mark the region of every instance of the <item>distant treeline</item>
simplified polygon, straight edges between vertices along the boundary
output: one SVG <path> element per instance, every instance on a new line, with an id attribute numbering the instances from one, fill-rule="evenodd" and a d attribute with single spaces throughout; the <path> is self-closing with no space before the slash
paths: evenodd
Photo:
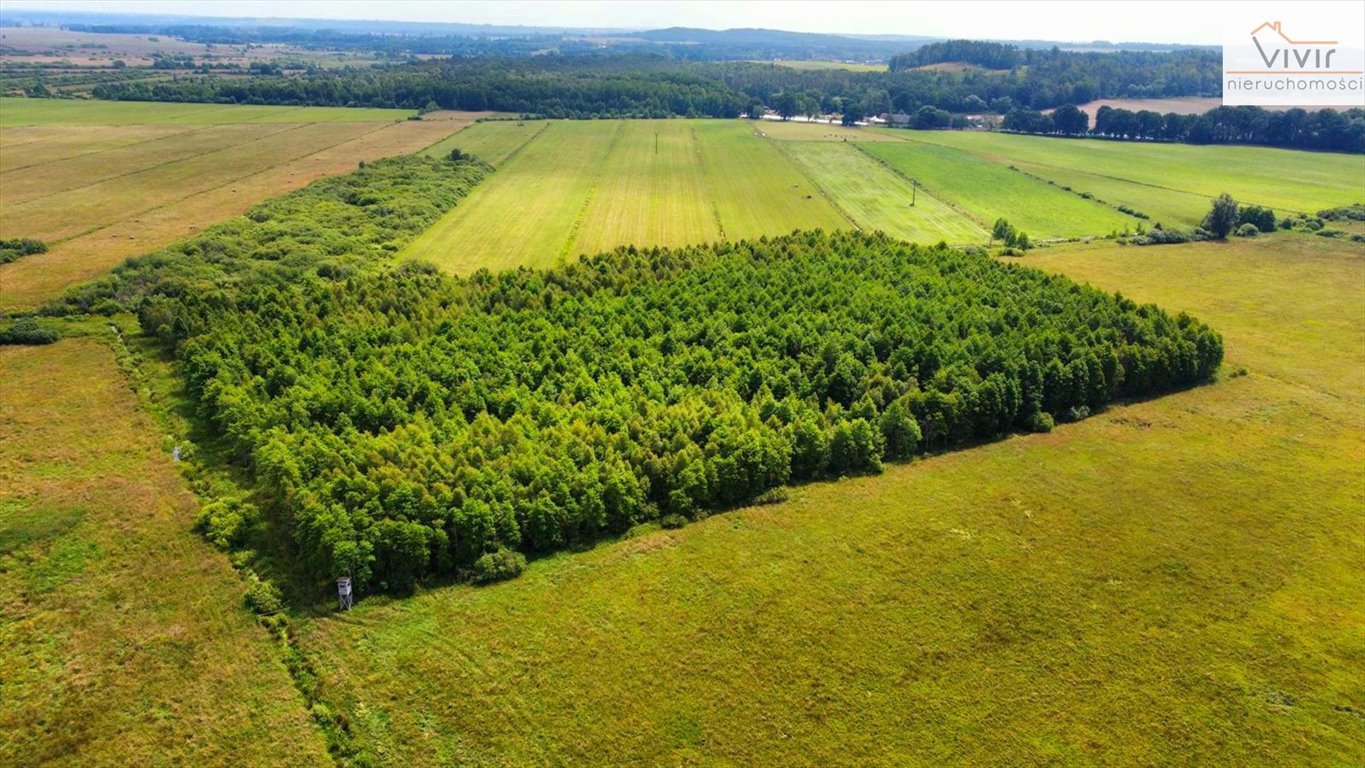
<path id="1" fill-rule="evenodd" d="M 860 72 L 838 69 L 799 70 L 789 67 L 742 62 L 693 63 L 656 55 L 554 55 L 514 58 L 455 59 L 271 78 L 176 78 L 169 81 L 110 83 L 94 89 L 95 96 L 109 99 L 280 104 L 313 104 L 419 108 L 430 102 L 452 109 L 517 111 L 555 117 L 697 115 L 730 117 L 754 102 L 771 107 L 794 95 L 821 112 L 862 115 L 914 111 L 925 105 L 955 113 L 1008 112 L 1015 108 L 1043 109 L 1101 98 L 1175 97 L 1219 94 L 1221 58 L 1209 51 L 1079 53 L 1014 49 L 1006 46 L 1029 64 L 1009 70 L 942 71 L 910 69 L 888 72 Z"/>
<path id="2" fill-rule="evenodd" d="M 1033 110 L 1012 110 L 1001 123 L 1005 130 L 1025 133 L 1075 136 L 1087 134 L 1119 139 L 1169 141 L 1203 144 L 1247 144 L 1356 153 L 1365 153 L 1365 109 L 1356 108 L 1340 112 L 1330 109 L 1309 112 L 1298 108 L 1281 111 L 1271 111 L 1255 106 L 1218 107 L 1202 115 L 1161 114 L 1150 110 L 1135 111 L 1104 106 L 1097 111 L 1094 127 L 1088 127 L 1088 118 L 1074 105 L 1063 105 L 1049 115 Z"/>
<path id="3" fill-rule="evenodd" d="M 605 116 L 652 117 L 686 116 L 737 117 L 743 108 L 743 98 L 714 78 L 656 56 L 602 57 L 571 57 L 549 56 L 517 59 L 455 59 L 402 66 L 315 73 L 306 76 L 246 78 L 180 77 L 170 81 L 110 83 L 93 88 L 93 95 L 103 99 L 261 104 L 390 107 L 420 109 L 432 103 L 444 109 L 525 113 L 554 118 L 585 118 Z"/>
<path id="4" fill-rule="evenodd" d="M 1054 276 L 944 247 L 922 248 L 879 235 L 803 233 L 773 239 L 668 250 L 627 248 L 562 267 L 455 278 L 418 265 L 389 266 L 389 257 L 489 171 L 481 163 L 406 157 L 372 163 L 353 174 L 314 183 L 162 252 L 129 262 L 105 279 L 68 294 L 65 308 L 77 311 L 135 310 L 143 327 L 176 355 L 187 391 L 239 462 L 248 467 L 306 569 L 320 582 L 346 572 L 378 588 L 405 589 L 426 575 L 480 573 L 479 560 L 511 550 L 546 552 L 662 517 L 669 525 L 750 500 L 792 481 L 881 470 L 883 462 L 1079 418 L 1117 398 L 1146 396 L 1197 383 L 1212 375 L 1222 357 L 1222 339 L 1203 324 Z M 231 547 L 258 525 L 256 507 L 238 499 L 208 506 L 200 524 L 214 541 Z"/>
<path id="5" fill-rule="evenodd" d="M 1088 132 L 1072 105 L 1102 98 L 1159 98 L 1218 94 L 1222 59 L 1214 51 L 1193 49 L 1165 53 L 1121 51 L 1101 53 L 1022 49 L 1009 45 L 961 41 L 925 46 L 891 72 L 859 72 L 836 69 L 806 70 L 749 62 L 693 63 L 655 55 L 600 55 L 454 59 L 366 68 L 242 78 L 183 76 L 166 80 L 109 82 L 94 86 L 93 95 L 104 99 L 259 104 L 352 106 L 502 111 L 556 118 L 629 117 L 731 117 L 771 108 L 782 114 L 840 114 L 850 121 L 869 115 L 907 113 L 916 127 L 960 127 L 964 120 L 951 121 L 951 114 L 1005 114 L 1004 128 L 1018 132 L 1076 134 Z M 1252 107 L 1229 107 L 1194 116 L 1107 109 L 1093 132 L 1107 137 L 1205 143 L 1240 143 L 1353 152 L 1365 152 L 1365 123 L 1360 110 L 1278 113 Z M 991 62 L 1018 61 L 1012 69 L 951 71 L 904 68 L 908 62 L 955 58 Z M 1042 115 L 1041 109 L 1057 107 L 1055 116 Z"/>

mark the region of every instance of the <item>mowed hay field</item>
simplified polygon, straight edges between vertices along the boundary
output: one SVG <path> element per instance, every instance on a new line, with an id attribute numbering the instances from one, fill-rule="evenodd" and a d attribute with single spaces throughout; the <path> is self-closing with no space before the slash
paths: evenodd
<path id="1" fill-rule="evenodd" d="M 414 152 L 435 144 L 471 122 L 474 116 L 466 113 L 433 113 L 421 121 L 406 121 L 404 111 L 271 107 L 6 99 L 0 102 L 0 237 L 28 237 L 45 241 L 51 250 L 0 267 L 0 309 L 29 308 L 57 295 L 69 285 L 99 276 L 126 258 L 152 251 L 215 222 L 239 214 L 264 199 L 304 185 L 317 178 L 351 170 L 361 160 Z"/>
<path id="2" fill-rule="evenodd" d="M 456 208 L 407 248 L 404 255 L 427 260 L 458 273 L 523 266 L 550 266 L 569 258 L 629 244 L 678 245 L 785 233 L 797 228 L 835 228 L 852 226 L 807 178 L 766 141 L 754 135 L 747 125 L 733 121 L 660 120 L 656 121 L 556 121 L 542 127 L 506 122 L 484 122 L 449 139 L 442 148 L 460 148 L 478 155 L 481 147 L 492 147 L 499 170 Z"/>
<path id="3" fill-rule="evenodd" d="M 890 134 L 903 134 L 913 141 L 958 149 L 1002 165 L 1017 164 L 1049 179 L 1048 169 L 1053 168 L 1066 175 L 1079 171 L 1109 179 L 1114 186 L 1126 185 L 1131 199 L 1161 201 L 1171 192 L 1208 199 L 1226 191 L 1241 202 L 1270 206 L 1278 212 L 1313 213 L 1321 209 L 1365 202 L 1365 156 L 1241 146 L 1214 146 L 1056 138 L 983 132 L 947 131 L 900 131 L 877 129 Z M 1115 202 L 1115 191 L 1097 195 Z M 1198 212 L 1201 216 L 1207 209 L 1206 201 Z M 1076 192 L 1093 191 L 1077 185 Z"/>
<path id="4" fill-rule="evenodd" d="M 242 605 L 243 584 L 226 559 L 190 529 L 198 507 L 160 443 L 155 423 L 143 414 L 107 343 L 77 337 L 49 347 L 0 347 L 0 649 L 0 764 L 8 766 L 60 765 L 328 765 L 325 746 L 272 641 Z"/>
<path id="5" fill-rule="evenodd" d="M 446 587 L 401 600 L 368 598 L 347 614 L 305 622 L 302 645 L 321 671 L 328 706 L 346 715 L 358 744 L 381 765 L 639 764 L 644 765 L 1355 765 L 1365 758 L 1362 724 L 1365 594 L 1362 462 L 1365 457 L 1365 264 L 1358 247 L 1303 235 L 1221 243 L 1136 249 L 1104 245 L 1060 247 L 1024 261 L 1170 308 L 1194 312 L 1226 335 L 1226 372 L 1217 383 L 1159 399 L 1114 407 L 1076 424 L 889 468 L 886 475 L 799 487 L 789 502 L 719 515 L 680 530 L 647 532 L 586 551 L 537 560 L 517 581 L 484 588 Z"/>
<path id="6" fill-rule="evenodd" d="M 659 121 L 488 121 L 457 133 L 429 150 L 438 154 L 458 148 L 489 160 L 500 171 L 408 248 L 403 255 L 430 261 L 456 273 L 521 266 L 544 266 L 623 245 L 679 245 L 781 234 L 800 228 L 880 230 L 911 241 L 986 244 L 993 221 L 1004 217 L 1036 241 L 1104 237 L 1159 223 L 1190 229 L 1201 221 L 1213 196 L 1228 190 L 1243 203 L 1269 205 L 1281 213 L 1318 210 L 1365 200 L 1365 158 L 1350 156 L 1241 147 L 1201 147 L 1060 139 L 977 132 L 909 131 L 770 121 L 663 120 Z M 1120 206 L 1145 214 L 1148 220 L 1121 210 Z"/>

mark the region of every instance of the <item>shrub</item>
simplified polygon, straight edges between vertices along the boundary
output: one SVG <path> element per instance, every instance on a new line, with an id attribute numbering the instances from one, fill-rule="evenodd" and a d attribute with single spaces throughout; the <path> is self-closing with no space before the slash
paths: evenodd
<path id="1" fill-rule="evenodd" d="M 1256 225 L 1249 223 L 1245 223 L 1238 227 L 1236 234 L 1240 237 L 1255 237 L 1260 233 L 1260 229 Z"/>
<path id="2" fill-rule="evenodd" d="M 60 333 L 54 328 L 41 326 L 34 317 L 22 317 L 16 319 L 5 327 L 0 327 L 0 345 L 42 345 L 54 343 L 60 339 Z"/>
<path id="3" fill-rule="evenodd" d="M 46 252 L 47 248 L 45 243 L 36 239 L 24 238 L 14 238 L 10 239 L 0 239 L 0 264 L 9 263 L 25 256 Z"/>
<path id="4" fill-rule="evenodd" d="M 1248 224 L 1254 225 L 1259 232 L 1273 232 L 1276 228 L 1276 220 L 1273 210 L 1256 205 L 1243 206 L 1239 211 L 1239 223 L 1244 226 Z"/>
<path id="5" fill-rule="evenodd" d="M 1070 407 L 1067 411 L 1067 419 L 1074 422 L 1088 418 L 1091 414 L 1090 407 L 1083 405 Z"/>
<path id="6" fill-rule="evenodd" d="M 486 553 L 476 560 L 473 566 L 473 578 L 476 583 L 484 584 L 511 579 L 520 575 L 524 570 L 526 563 L 525 557 L 519 552 L 505 548 L 500 548 L 492 552 Z"/>
<path id="7" fill-rule="evenodd" d="M 665 529 L 678 529 L 684 527 L 688 521 L 685 516 L 678 514 L 669 514 L 660 518 L 659 525 Z"/>
<path id="8" fill-rule="evenodd" d="M 782 503 L 788 500 L 789 496 L 787 489 L 784 487 L 778 487 L 767 490 L 753 499 L 753 505 L 769 505 Z"/>
<path id="9" fill-rule="evenodd" d="M 278 589 L 270 582 L 253 576 L 244 597 L 245 605 L 258 615 L 267 616 L 280 612 L 284 606 L 282 595 Z"/>
<path id="10" fill-rule="evenodd" d="M 229 498 L 212 501 L 202 508 L 195 522 L 195 528 L 220 550 L 227 550 L 242 544 L 250 527 L 256 523 L 259 518 L 259 512 L 254 505 L 237 498 Z"/>
<path id="11" fill-rule="evenodd" d="M 1315 232 L 1316 236 L 1335 239 L 1343 238 L 1348 235 L 1347 231 L 1327 228 L 1325 228 Z"/>
<path id="12" fill-rule="evenodd" d="M 1048 413 L 1040 411 L 1034 411 L 1028 418 L 1026 424 L 1029 431 L 1036 433 L 1047 433 L 1052 431 L 1055 425 L 1055 421 L 1052 415 Z"/>

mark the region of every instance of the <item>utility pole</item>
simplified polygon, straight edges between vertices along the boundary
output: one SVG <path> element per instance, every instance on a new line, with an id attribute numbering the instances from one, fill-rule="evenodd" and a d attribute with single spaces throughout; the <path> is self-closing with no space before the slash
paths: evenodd
<path id="1" fill-rule="evenodd" d="M 912 201 L 911 206 L 914 207 L 916 202 L 918 184 L 917 180 L 912 180 Z"/>
<path id="2" fill-rule="evenodd" d="M 657 156 L 658 152 L 658 139 L 659 135 L 657 131 L 656 130 L 655 137 L 655 153 Z"/>

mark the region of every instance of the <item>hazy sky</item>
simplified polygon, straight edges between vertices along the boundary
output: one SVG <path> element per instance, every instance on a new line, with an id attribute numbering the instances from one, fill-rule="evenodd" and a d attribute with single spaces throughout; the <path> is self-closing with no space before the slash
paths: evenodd
<path id="1" fill-rule="evenodd" d="M 1116 0 L 1004 2 L 994 0 L 975 2 L 864 2 L 855 0 L 814 2 L 759 2 L 739 0 L 571 1 L 395 0 L 131 0 L 0 0 L 0 13 L 9 8 L 291 18 L 381 19 L 546 26 L 648 28 L 687 26 L 710 28 L 761 27 L 810 32 L 871 33 L 1000 39 L 1096 40 L 1220 44 L 1223 20 L 1230 10 L 1242 12 L 1261 6 L 1269 19 L 1295 6 L 1293 2 L 1172 2 Z M 1345 5 L 1359 5 L 1358 0 L 1346 0 Z"/>

